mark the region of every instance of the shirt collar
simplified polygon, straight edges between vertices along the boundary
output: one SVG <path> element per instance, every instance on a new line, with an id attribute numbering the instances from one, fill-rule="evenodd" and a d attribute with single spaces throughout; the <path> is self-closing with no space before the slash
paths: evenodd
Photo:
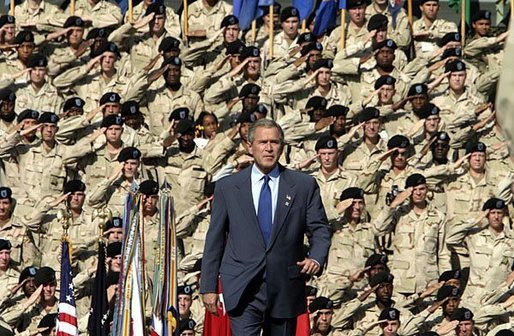
<path id="1" fill-rule="evenodd" d="M 252 167 L 252 171 L 251 173 L 254 178 L 258 181 L 262 179 L 263 178 L 265 174 L 261 172 L 255 164 L 253 164 Z M 280 173 L 278 163 L 269 174 L 266 174 L 271 178 L 269 179 L 274 180 L 278 178 Z"/>

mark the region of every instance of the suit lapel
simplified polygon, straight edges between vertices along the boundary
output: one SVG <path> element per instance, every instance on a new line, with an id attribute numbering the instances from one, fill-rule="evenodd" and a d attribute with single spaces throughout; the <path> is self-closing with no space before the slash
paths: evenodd
<path id="1" fill-rule="evenodd" d="M 280 177 L 278 194 L 274 220 L 273 222 L 271 235 L 269 244 L 268 245 L 268 249 L 272 246 L 274 242 L 281 230 L 285 222 L 285 220 L 291 208 L 294 201 L 294 182 L 291 178 L 288 172 L 284 167 L 280 166 L 281 172 Z"/>

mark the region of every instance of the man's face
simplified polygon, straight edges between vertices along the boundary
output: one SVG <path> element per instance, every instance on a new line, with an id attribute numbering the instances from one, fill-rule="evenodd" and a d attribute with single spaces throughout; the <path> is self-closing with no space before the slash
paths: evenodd
<path id="1" fill-rule="evenodd" d="M 387 0 L 374 0 L 372 1 L 378 5 L 383 5 L 387 3 Z"/>
<path id="2" fill-rule="evenodd" d="M 347 213 L 349 218 L 352 220 L 357 222 L 360 221 L 362 213 L 364 209 L 364 200 L 362 199 L 354 199 L 351 206 L 347 209 Z"/>
<path id="3" fill-rule="evenodd" d="M 395 94 L 395 89 L 394 85 L 383 85 L 380 90 L 379 93 L 379 100 L 381 103 L 388 104 L 392 102 L 394 94 Z"/>
<path id="4" fill-rule="evenodd" d="M 439 8 L 439 4 L 438 1 L 428 1 L 421 5 L 420 4 L 420 9 L 422 13 L 422 17 L 423 16 L 432 21 L 436 19 L 437 17 L 438 12 Z"/>
<path id="5" fill-rule="evenodd" d="M 456 328 L 456 332 L 458 336 L 471 336 L 473 333 L 474 326 L 474 322 L 472 321 L 460 321 L 457 327 Z"/>
<path id="6" fill-rule="evenodd" d="M 338 149 L 319 149 L 318 152 L 319 160 L 322 167 L 326 169 L 331 170 L 337 168 L 338 164 L 339 153 Z"/>
<path id="7" fill-rule="evenodd" d="M 124 162 L 123 173 L 126 178 L 134 178 L 137 174 L 140 162 L 138 159 L 129 159 Z"/>
<path id="8" fill-rule="evenodd" d="M 315 295 L 311 295 L 306 297 L 306 303 L 308 307 L 312 302 L 313 302 L 316 297 Z"/>
<path id="9" fill-rule="evenodd" d="M 412 106 L 414 111 L 418 111 L 426 105 L 429 101 L 427 95 L 423 94 L 421 94 L 413 97 L 413 98 L 411 101 Z"/>
<path id="10" fill-rule="evenodd" d="M 121 140 L 121 136 L 123 131 L 123 127 L 120 125 L 112 125 L 107 128 L 105 134 L 107 141 L 108 142 L 113 143 L 117 142 Z"/>
<path id="11" fill-rule="evenodd" d="M 190 295 L 180 294 L 178 295 L 179 313 L 182 318 L 187 317 L 190 315 L 190 308 L 192 304 L 192 299 Z"/>
<path id="12" fill-rule="evenodd" d="M 76 191 L 71 194 L 68 198 L 69 206 L 71 210 L 77 211 L 81 211 L 85 200 L 85 193 L 82 191 Z"/>
<path id="13" fill-rule="evenodd" d="M 376 59 L 377 65 L 380 67 L 388 67 L 392 66 L 394 59 L 395 59 L 394 50 L 386 47 L 384 47 L 380 49 L 379 48 L 378 52 L 375 57 Z"/>
<path id="14" fill-rule="evenodd" d="M 375 36 L 375 41 L 378 43 L 383 41 L 387 39 L 387 29 L 380 28 L 382 29 L 378 29 Z"/>
<path id="15" fill-rule="evenodd" d="M 35 67 L 34 69 L 33 67 L 30 73 L 30 79 L 32 83 L 36 84 L 40 84 L 44 83 L 45 79 L 46 71 L 46 67 Z"/>
<path id="16" fill-rule="evenodd" d="M 315 62 L 320 59 L 322 55 L 320 51 L 318 50 L 312 50 L 308 52 L 307 63 L 308 64 L 310 68 L 312 68 Z"/>
<path id="17" fill-rule="evenodd" d="M 103 110 L 103 115 L 104 117 L 110 115 L 116 115 L 120 114 L 121 110 L 121 104 L 117 102 L 111 102 L 104 104 L 105 106 Z"/>
<path id="18" fill-rule="evenodd" d="M 43 125 L 41 129 L 41 137 L 43 141 L 53 141 L 58 130 L 58 128 L 56 124 L 52 123 L 45 123 L 41 124 Z"/>
<path id="19" fill-rule="evenodd" d="M 316 318 L 317 316 L 316 325 L 316 329 L 321 332 L 327 332 L 329 331 L 333 315 L 333 313 L 332 309 L 322 309 L 317 312 Z"/>
<path id="20" fill-rule="evenodd" d="M 43 285 L 43 289 L 41 293 L 41 297 L 46 301 L 51 300 L 54 296 L 55 298 L 56 286 L 56 281 L 49 283 Z"/>
<path id="21" fill-rule="evenodd" d="M 472 155 L 469 157 L 469 161 L 470 167 L 472 170 L 479 171 L 483 170 L 485 166 L 486 158 L 485 153 L 481 152 L 475 152 L 470 154 Z"/>
<path id="22" fill-rule="evenodd" d="M 242 140 L 244 141 L 248 141 L 248 133 L 252 123 L 248 122 L 243 122 L 245 123 L 242 123 L 239 130 L 239 134 Z"/>
<path id="23" fill-rule="evenodd" d="M 426 199 L 427 191 L 427 189 L 426 184 L 423 184 L 413 187 L 413 191 L 411 197 L 412 202 L 416 205 L 420 205 L 424 203 Z"/>
<path id="24" fill-rule="evenodd" d="M 275 28 L 279 23 L 279 13 L 275 12 L 273 14 L 273 24 Z M 270 27 L 270 14 L 266 14 L 268 15 L 264 15 L 263 18 L 264 22 L 267 27 Z"/>
<path id="25" fill-rule="evenodd" d="M 0 114 L 4 117 L 9 117 L 13 115 L 14 114 L 15 102 L 16 101 L 1 101 L 0 104 Z"/>
<path id="26" fill-rule="evenodd" d="M 407 160 L 408 156 L 407 149 L 405 148 L 399 148 L 398 150 L 394 152 L 391 156 L 392 160 L 392 163 L 394 167 L 400 169 L 404 169 L 407 165 Z"/>
<path id="27" fill-rule="evenodd" d="M 186 330 L 184 331 L 179 335 L 182 336 L 194 336 L 194 331 L 190 330 Z"/>
<path id="28" fill-rule="evenodd" d="M 233 25 L 228 25 L 224 30 L 224 38 L 226 43 L 230 43 L 236 41 L 238 38 L 240 31 L 240 29 L 239 24 L 235 24 Z"/>
<path id="29" fill-rule="evenodd" d="M 188 149 L 194 146 L 194 133 L 188 133 L 184 134 L 181 134 L 178 138 L 178 140 L 180 148 Z"/>
<path id="30" fill-rule="evenodd" d="M 73 107 L 62 113 L 62 118 L 67 118 L 75 116 L 79 116 L 83 114 L 84 110 L 81 108 Z"/>
<path id="31" fill-rule="evenodd" d="M 101 65 L 102 71 L 106 72 L 110 72 L 114 70 L 115 70 L 115 64 L 118 58 L 116 54 L 112 52 L 105 52 L 101 60 Z"/>
<path id="32" fill-rule="evenodd" d="M 26 129 L 27 129 L 38 124 L 38 123 L 37 119 L 27 119 L 23 120 L 23 128 Z M 38 129 L 35 129 L 29 133 L 28 133 L 24 136 L 31 141 L 36 138 L 37 130 Z"/>
<path id="33" fill-rule="evenodd" d="M 121 228 L 111 228 L 107 234 L 108 245 L 109 244 L 115 242 L 121 242 L 123 238 L 123 229 Z"/>
<path id="34" fill-rule="evenodd" d="M 156 14 L 149 24 L 150 30 L 153 33 L 158 34 L 163 32 L 164 30 L 166 18 L 167 17 L 163 14 Z"/>
<path id="35" fill-rule="evenodd" d="M 335 121 L 332 125 L 332 129 L 335 134 L 344 134 L 346 131 L 346 117 L 344 116 L 338 116 L 335 120 Z"/>
<path id="36" fill-rule="evenodd" d="M 458 279 L 450 279 L 445 282 L 445 285 L 452 286 L 459 288 L 460 288 L 461 284 L 460 280 Z"/>
<path id="37" fill-rule="evenodd" d="M 387 271 L 387 269 L 385 265 L 381 264 L 376 264 L 378 265 L 371 266 L 371 267 L 368 272 L 369 272 L 369 278 L 370 278 L 381 272 L 383 272 Z"/>
<path id="38" fill-rule="evenodd" d="M 4 32 L 4 38 L 6 42 L 10 43 L 14 42 L 16 31 L 15 24 L 7 23 L 9 24 L 6 24 L 2 27 Z"/>
<path id="39" fill-rule="evenodd" d="M 5 271 L 8 269 L 11 258 L 11 250 L 9 249 L 5 249 L 0 251 L 0 270 Z"/>
<path id="40" fill-rule="evenodd" d="M 377 301 L 384 303 L 390 303 L 391 301 L 393 286 L 391 283 L 381 283 L 376 291 Z"/>
<path id="41" fill-rule="evenodd" d="M 299 19 L 296 17 L 291 17 L 282 22 L 282 29 L 287 37 L 291 39 L 295 39 L 298 34 Z"/>
<path id="42" fill-rule="evenodd" d="M 320 68 L 317 76 L 316 81 L 319 86 L 326 86 L 330 85 L 331 77 L 331 69 L 327 68 Z"/>
<path id="43" fill-rule="evenodd" d="M 34 43 L 30 42 L 22 42 L 17 49 L 18 54 L 18 58 L 23 62 L 25 63 L 28 59 L 31 54 L 32 56 L 33 50 L 34 52 L 35 47 Z"/>
<path id="44" fill-rule="evenodd" d="M 231 69 L 233 69 L 238 66 L 241 62 L 239 58 L 239 54 L 234 54 L 236 55 L 231 55 L 229 59 L 229 64 Z"/>
<path id="45" fill-rule="evenodd" d="M 324 113 L 324 110 L 320 109 L 316 109 L 310 112 L 309 113 L 310 117 L 311 115 L 310 121 L 312 122 L 316 122 L 320 121 L 323 117 Z"/>
<path id="46" fill-rule="evenodd" d="M 121 254 L 120 254 L 110 258 L 110 271 L 115 272 L 120 272 L 121 268 L 121 263 L 122 257 L 121 259 Z"/>
<path id="47" fill-rule="evenodd" d="M 448 142 L 439 140 L 435 140 L 437 141 L 434 144 L 433 150 L 432 152 L 435 159 L 439 160 L 443 160 L 447 159 L 448 154 L 450 147 Z"/>
<path id="48" fill-rule="evenodd" d="M 350 21 L 357 25 L 362 25 L 365 19 L 365 11 L 366 7 L 367 6 L 363 5 L 358 7 L 352 8 L 348 10 L 350 19 Z"/>
<path id="49" fill-rule="evenodd" d="M 260 98 L 259 95 L 254 94 L 250 94 L 245 97 L 244 97 L 242 101 L 243 109 L 246 111 L 253 111 L 256 106 L 258 103 Z"/>
<path id="50" fill-rule="evenodd" d="M 135 116 L 125 117 L 124 119 L 124 123 L 128 126 L 135 130 L 139 130 L 141 127 L 144 121 L 142 116 L 141 115 L 137 115 Z"/>
<path id="51" fill-rule="evenodd" d="M 33 294 L 36 290 L 37 289 L 35 279 L 33 276 L 27 278 L 22 288 L 23 292 L 26 297 L 28 297 Z"/>
<path id="52" fill-rule="evenodd" d="M 490 209 L 488 216 L 487 216 L 490 227 L 497 230 L 501 231 L 503 229 L 503 225 L 502 220 L 504 216 L 504 210 L 502 209 L 492 209 L 491 211 Z"/>
<path id="53" fill-rule="evenodd" d="M 400 322 L 397 320 L 392 320 L 394 321 L 388 320 L 387 321 L 382 323 L 381 326 L 381 327 L 383 331 L 383 336 L 396 336 L 400 325 Z"/>
<path id="54" fill-rule="evenodd" d="M 256 76 L 260 75 L 261 60 L 260 57 L 250 57 L 249 61 L 245 67 L 245 74 L 248 76 Z"/>
<path id="55" fill-rule="evenodd" d="M 258 127 L 254 133 L 254 138 L 249 148 L 250 153 L 253 155 L 254 161 L 258 168 L 264 173 L 269 173 L 275 166 L 282 152 L 283 146 L 279 130 L 274 127 L 267 128 L 265 127 Z"/>
<path id="56" fill-rule="evenodd" d="M 427 132 L 431 134 L 437 132 L 438 128 L 439 128 L 440 118 L 440 117 L 436 115 L 432 115 L 428 117 L 425 120 L 424 126 L 426 131 Z"/>
<path id="57" fill-rule="evenodd" d="M 145 196 L 144 207 L 146 212 L 152 212 L 157 209 L 156 208 L 159 198 L 157 195 L 148 195 L 150 196 Z"/>
<path id="58" fill-rule="evenodd" d="M 377 119 L 372 119 L 370 120 L 365 122 L 363 126 L 364 134 L 364 136 L 368 138 L 369 139 L 374 139 L 378 134 L 380 127 L 380 121 Z"/>
<path id="59" fill-rule="evenodd" d="M 5 220 L 11 217 L 11 208 L 12 204 L 11 200 L 6 198 L 2 198 L 1 200 L 0 198 L 0 220 Z"/>
<path id="60" fill-rule="evenodd" d="M 459 307 L 460 302 L 460 298 L 458 297 L 451 297 L 442 305 L 443 309 L 443 313 L 447 316 L 451 316 L 455 310 Z"/>
<path id="61" fill-rule="evenodd" d="M 167 84 L 176 84 L 180 83 L 181 73 L 181 67 L 179 66 L 174 65 L 170 65 L 167 71 L 166 72 L 165 79 Z"/>
<path id="62" fill-rule="evenodd" d="M 477 35 L 482 36 L 487 36 L 490 30 L 491 26 L 491 21 L 486 19 L 482 19 L 475 21 L 472 25 Z"/>
<path id="63" fill-rule="evenodd" d="M 67 35 L 68 43 L 73 46 L 78 46 L 83 41 L 84 29 L 80 27 L 73 27 L 68 33 Z"/>
<path id="64" fill-rule="evenodd" d="M 449 78 L 449 86 L 452 90 L 457 91 L 459 91 L 463 89 L 465 85 L 466 77 L 466 71 L 456 71 L 458 72 L 454 72 L 450 73 Z"/>

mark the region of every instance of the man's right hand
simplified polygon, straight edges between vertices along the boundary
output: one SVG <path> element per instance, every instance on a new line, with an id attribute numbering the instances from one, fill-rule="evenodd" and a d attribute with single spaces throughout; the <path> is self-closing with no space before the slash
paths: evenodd
<path id="1" fill-rule="evenodd" d="M 217 316 L 218 314 L 219 295 L 216 293 L 204 293 L 206 294 L 202 294 L 202 300 L 207 311 Z"/>

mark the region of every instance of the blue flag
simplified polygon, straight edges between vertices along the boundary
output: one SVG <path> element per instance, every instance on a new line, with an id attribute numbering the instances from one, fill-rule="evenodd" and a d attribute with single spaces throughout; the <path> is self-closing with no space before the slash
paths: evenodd
<path id="1" fill-rule="evenodd" d="M 300 21 L 306 20 L 309 15 L 310 15 L 314 8 L 315 3 L 314 0 L 293 0 L 292 5 L 299 10 L 300 14 Z"/>
<path id="2" fill-rule="evenodd" d="M 337 0 L 322 0 L 316 12 L 315 18 L 315 22 L 313 30 L 313 34 L 316 36 L 322 36 L 328 30 L 336 26 L 337 12 Z"/>
<path id="3" fill-rule="evenodd" d="M 259 2 L 258 0 L 234 0 L 233 5 L 233 13 L 239 20 L 240 30 L 247 30 L 250 26 L 252 21 L 256 18 L 257 14 L 257 10 Z"/>
<path id="4" fill-rule="evenodd" d="M 264 7 L 268 7 L 274 5 L 274 0 L 259 0 L 258 3 L 258 7 L 257 11 L 256 18 L 258 18 L 262 17 L 264 13 L 263 8 Z M 276 14 L 280 14 L 278 13 L 273 13 Z"/>
<path id="5" fill-rule="evenodd" d="M 339 9 L 347 9 L 347 5 L 346 0 L 339 0 Z"/>

